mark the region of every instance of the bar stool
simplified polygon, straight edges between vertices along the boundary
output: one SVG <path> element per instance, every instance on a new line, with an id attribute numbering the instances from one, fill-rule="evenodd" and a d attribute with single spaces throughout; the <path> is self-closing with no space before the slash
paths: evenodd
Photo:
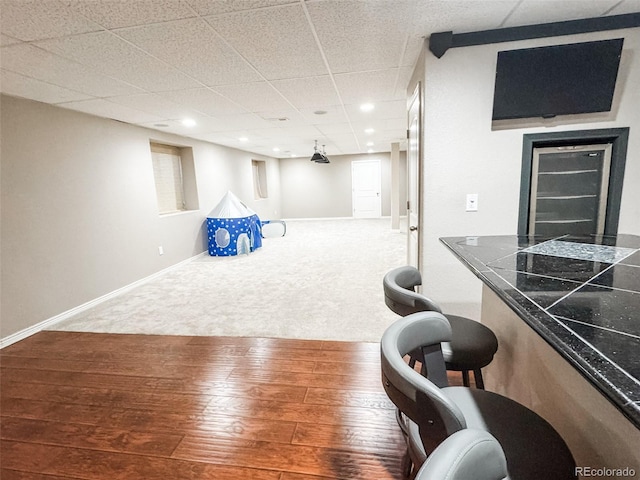
<path id="1" fill-rule="evenodd" d="M 469 371 L 473 371 L 476 388 L 484 389 L 484 384 L 481 369 L 490 363 L 498 348 L 498 341 L 493 331 L 486 326 L 469 318 L 449 314 L 445 314 L 452 328 L 452 338 L 450 342 L 443 343 L 442 348 L 447 370 L 462 372 L 464 386 L 470 386 Z M 442 314 L 440 307 L 433 301 L 415 291 L 415 287 L 422 284 L 421 273 L 413 266 L 403 266 L 390 271 L 383 277 L 383 286 L 386 305 L 395 313 L 404 316 L 421 311 L 434 311 Z M 419 353 L 411 352 L 411 366 L 414 366 Z"/>
<path id="2" fill-rule="evenodd" d="M 452 387 L 448 385 L 441 343 L 451 340 L 452 330 L 446 317 L 436 312 L 418 312 L 396 320 L 384 333 L 380 342 L 382 379 L 385 392 L 407 420 L 407 446 L 412 468 L 408 473 L 421 468 L 427 459 L 452 435 L 468 428 L 482 430 L 492 435 L 499 443 L 503 450 L 510 480 L 572 480 L 576 478 L 575 462 L 569 449 L 561 437 L 549 423 L 530 409 L 504 396 L 484 390 L 465 387 Z M 427 374 L 426 378 L 404 362 L 404 356 L 413 351 L 420 351 Z"/>
<path id="3" fill-rule="evenodd" d="M 413 480 L 504 480 L 508 475 L 505 455 L 498 441 L 489 433 L 481 430 L 467 428 L 454 433 L 441 443 L 427 459 Z"/>

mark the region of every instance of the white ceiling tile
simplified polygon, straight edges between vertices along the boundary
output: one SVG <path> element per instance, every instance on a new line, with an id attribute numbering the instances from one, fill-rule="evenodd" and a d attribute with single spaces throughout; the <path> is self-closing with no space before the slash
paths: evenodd
<path id="1" fill-rule="evenodd" d="M 504 25 L 506 27 L 546 23 L 555 21 L 558 17 L 569 19 L 580 19 L 600 16 L 614 6 L 619 0 L 591 0 L 587 1 L 581 0 L 524 0 L 515 10 Z"/>
<path id="2" fill-rule="evenodd" d="M 246 110 L 241 106 L 218 94 L 207 88 L 198 88 L 196 89 L 191 89 L 163 92 L 160 94 L 163 98 L 210 116 L 218 116 L 234 114 L 246 113 Z"/>
<path id="3" fill-rule="evenodd" d="M 263 112 L 284 109 L 289 110 L 291 106 L 267 81 L 262 82 L 242 83 L 231 85 L 224 85 L 215 87 L 215 90 L 229 99 L 241 105 L 250 112 Z"/>
<path id="4" fill-rule="evenodd" d="M 94 99 L 90 100 L 62 103 L 59 106 L 73 110 L 117 120 L 128 123 L 138 123 L 159 121 L 162 118 L 137 110 L 133 109 L 102 99 Z"/>
<path id="5" fill-rule="evenodd" d="M 335 80 L 342 99 L 345 104 L 353 103 L 358 104 L 374 100 L 381 101 L 385 101 L 398 100 L 395 88 L 398 75 L 398 69 L 390 69 L 365 72 L 339 74 L 335 76 Z"/>
<path id="6" fill-rule="evenodd" d="M 316 128 L 308 126 L 306 127 L 275 127 L 263 129 L 254 129 L 250 132 L 262 138 L 271 139 L 275 142 L 285 143 L 300 138 L 308 140 L 317 137 L 319 132 Z"/>
<path id="7" fill-rule="evenodd" d="M 320 125 L 344 123 L 348 123 L 348 119 L 341 105 L 328 106 L 324 105 L 317 108 L 300 109 L 302 114 L 311 125 Z M 325 111 L 328 113 L 322 114 L 316 114 L 315 111 Z"/>
<path id="8" fill-rule="evenodd" d="M 118 30 L 116 33 L 143 50 L 184 72 L 206 85 L 211 86 L 240 83 L 245 83 L 262 79 L 249 64 L 220 38 L 206 22 L 199 18 L 190 19 Z"/>
<path id="9" fill-rule="evenodd" d="M 19 40 L 4 34 L 0 34 L 0 46 L 7 46 L 19 43 L 22 42 Z"/>
<path id="10" fill-rule="evenodd" d="M 255 114 L 271 124 L 277 123 L 280 125 L 296 126 L 309 124 L 299 110 L 287 106 L 281 108 L 259 112 Z"/>
<path id="11" fill-rule="evenodd" d="M 22 43 L 2 48 L 2 67 L 15 72 L 32 78 L 97 97 L 105 97 L 137 93 L 140 89 L 111 78 L 93 73 L 89 68 L 26 43 Z"/>
<path id="12" fill-rule="evenodd" d="M 273 86 L 297 108 L 314 108 L 323 105 L 336 105 L 341 102 L 329 75 L 322 76 L 277 80 L 272 81 Z"/>
<path id="13" fill-rule="evenodd" d="M 29 41 L 58 37 L 100 30 L 100 27 L 93 22 L 74 12 L 62 3 L 56 0 L 2 0 L 2 15 L 0 15 L 0 27 L 3 33 L 20 40 Z"/>
<path id="14" fill-rule="evenodd" d="M 107 29 L 163 22 L 195 16 L 195 13 L 186 1 L 182 0 L 136 0 L 132 1 L 112 0 L 93 1 L 81 0 L 64 0 L 72 10 L 86 17 Z"/>
<path id="15" fill-rule="evenodd" d="M 108 32 L 97 32 L 38 42 L 37 46 L 90 67 L 96 71 L 114 77 L 138 87 L 154 92 L 198 87 L 199 83 L 173 68 L 143 52 L 134 46 Z"/>
<path id="16" fill-rule="evenodd" d="M 215 132 L 224 132 L 240 130 L 249 130 L 263 128 L 268 128 L 272 126 L 269 122 L 256 115 L 248 112 L 247 114 L 231 115 L 226 116 L 219 119 L 212 119 L 212 123 L 210 131 Z"/>
<path id="17" fill-rule="evenodd" d="M 328 73 L 323 62 L 308 22 L 300 4 L 235 13 L 216 17 L 206 17 L 207 21 L 245 58 L 268 80 L 276 79 L 323 75 Z"/>
<path id="18" fill-rule="evenodd" d="M 219 0 L 215 1 L 207 0 L 187 0 L 198 14 L 203 16 L 212 15 L 243 11 L 280 5 L 287 4 L 298 4 L 300 0 Z"/>
<path id="19" fill-rule="evenodd" d="M 407 24 L 407 30 L 413 34 L 420 34 L 428 37 L 433 33 L 448 31 L 460 33 L 500 28 L 503 21 L 518 4 L 522 0 L 432 0 L 427 2 L 414 2 L 414 9 Z"/>
<path id="20" fill-rule="evenodd" d="M 322 133 L 326 135 L 334 136 L 334 135 L 351 131 L 351 124 L 347 122 L 343 123 L 331 123 L 316 125 L 316 128 Z"/>
<path id="21" fill-rule="evenodd" d="M 413 36 L 409 36 L 399 65 L 412 68 L 416 63 L 422 49 L 426 41 L 424 36 L 420 35 Z"/>
<path id="22" fill-rule="evenodd" d="M 90 97 L 84 94 L 55 85 L 50 84 L 21 75 L 4 69 L 0 69 L 0 91 L 5 94 L 20 97 L 51 104 L 57 104 L 63 102 L 86 99 Z"/>
<path id="23" fill-rule="evenodd" d="M 363 112 L 360 108 L 360 104 L 350 104 L 344 106 L 351 122 L 365 122 L 371 119 L 377 119 L 402 118 L 406 116 L 406 100 L 396 100 L 398 101 L 382 102 L 377 102 L 373 111 L 367 112 Z"/>
<path id="24" fill-rule="evenodd" d="M 616 15 L 632 13 L 636 13 L 640 12 L 640 0 L 624 0 L 617 4 L 614 9 L 607 13 L 610 15 Z"/>
<path id="25" fill-rule="evenodd" d="M 145 112 L 161 118 L 170 119 L 176 119 L 191 118 L 199 114 L 183 104 L 175 103 L 164 98 L 158 94 L 138 94 L 136 95 L 121 96 L 109 98 L 110 101 L 127 107 Z"/>
<path id="26" fill-rule="evenodd" d="M 154 129 L 161 131 L 173 133 L 190 137 L 220 130 L 228 129 L 228 125 L 225 121 L 204 115 L 196 115 L 189 117 L 195 121 L 195 125 L 189 127 L 182 124 L 181 119 L 168 118 L 158 119 L 148 122 L 138 122 L 138 125 Z M 159 124 L 163 127 L 158 126 Z"/>
<path id="27" fill-rule="evenodd" d="M 331 69 L 335 73 L 399 67 L 407 38 L 406 23 L 408 9 L 413 2 L 394 1 L 348 2 L 333 0 L 326 2 L 309 3 L 307 7 Z"/>
<path id="28" fill-rule="evenodd" d="M 363 145 L 359 145 L 355 136 L 347 133 L 348 134 L 335 134 L 330 136 L 336 148 L 339 149 L 340 153 L 354 153 L 362 150 L 366 150 L 366 147 Z"/>
<path id="29" fill-rule="evenodd" d="M 162 131 L 218 143 L 266 155 L 285 158 L 294 153 L 310 158 L 314 139 L 326 145 L 328 156 L 367 151 L 366 141 L 373 141 L 375 151 L 388 151 L 392 142 L 405 142 L 407 86 L 424 43 L 431 33 L 451 30 L 460 33 L 510 26 L 503 22 L 529 23 L 638 12 L 640 0 L 308 0 L 1 0 L 3 12 L 0 21 L 0 44 L 2 48 L 2 92 L 49 103 L 63 103 L 66 107 Z M 183 127 L 178 118 L 188 114 L 198 122 L 194 128 Z M 328 72 L 309 21 L 313 24 L 332 72 Z M 358 107 L 365 101 L 376 102 L 376 110 L 366 115 Z M 362 131 L 369 125 L 376 130 L 371 136 Z M 248 136 L 249 142 L 239 142 L 238 136 Z M 36 40 L 31 46 L 21 41 L 32 38 Z M 314 111 L 327 110 L 327 115 L 314 115 Z M 276 142 L 282 152 L 271 151 Z"/>

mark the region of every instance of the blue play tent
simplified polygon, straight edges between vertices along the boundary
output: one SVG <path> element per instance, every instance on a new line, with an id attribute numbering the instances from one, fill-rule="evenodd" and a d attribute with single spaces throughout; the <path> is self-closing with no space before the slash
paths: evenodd
<path id="1" fill-rule="evenodd" d="M 247 254 L 262 246 L 261 233 L 261 223 L 257 214 L 241 202 L 232 192 L 228 191 L 219 203 L 209 214 L 207 219 L 208 251 L 211 256 L 228 256 L 242 254 Z"/>

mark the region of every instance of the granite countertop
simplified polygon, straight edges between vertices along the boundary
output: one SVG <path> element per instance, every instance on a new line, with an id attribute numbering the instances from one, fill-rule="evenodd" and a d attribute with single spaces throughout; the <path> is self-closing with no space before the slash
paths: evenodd
<path id="1" fill-rule="evenodd" d="M 640 429 L 640 235 L 619 235 L 615 237 L 576 237 L 566 236 L 550 240 L 532 237 L 505 236 L 449 237 L 440 239 L 462 262 L 614 404 L 627 417 Z"/>

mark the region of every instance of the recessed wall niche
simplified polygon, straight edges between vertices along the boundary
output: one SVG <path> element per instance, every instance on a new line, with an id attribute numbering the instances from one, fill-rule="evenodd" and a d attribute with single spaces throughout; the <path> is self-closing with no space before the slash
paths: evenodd
<path id="1" fill-rule="evenodd" d="M 628 138 L 629 128 L 590 130 L 523 135 L 523 146 L 518 235 L 539 235 L 545 237 L 555 237 L 567 234 L 582 235 L 617 235 Z"/>

